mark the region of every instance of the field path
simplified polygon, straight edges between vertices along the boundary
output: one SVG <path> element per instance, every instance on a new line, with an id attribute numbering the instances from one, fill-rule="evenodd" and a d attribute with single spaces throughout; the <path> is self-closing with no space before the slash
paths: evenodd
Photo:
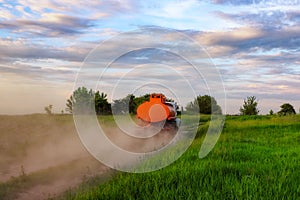
<path id="1" fill-rule="evenodd" d="M 60 166 L 58 166 L 48 169 L 48 172 L 41 175 L 41 176 L 37 181 L 33 181 L 30 185 L 26 190 L 21 190 L 19 191 L 16 199 L 20 200 L 43 199 L 48 199 L 49 197 L 53 197 L 58 196 L 70 189 L 76 187 L 88 179 L 97 175 L 100 176 L 105 174 L 109 169 L 101 164 L 97 161 L 89 157 L 85 157 L 87 158 L 82 158 Z"/>
<path id="2" fill-rule="evenodd" d="M 71 115 L 59 116 L 33 115 L 26 115 L 24 116 L 0 116 L 0 174 L 0 197 L 6 199 L 47 199 L 52 196 L 56 196 L 69 189 L 77 186 L 88 178 L 97 175 L 101 175 L 109 169 L 91 156 L 82 145 L 78 137 Z"/>

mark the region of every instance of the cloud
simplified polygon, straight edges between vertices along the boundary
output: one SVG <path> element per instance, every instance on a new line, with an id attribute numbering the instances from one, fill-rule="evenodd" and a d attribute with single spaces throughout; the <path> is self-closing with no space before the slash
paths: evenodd
<path id="1" fill-rule="evenodd" d="M 271 50 L 272 51 L 264 51 L 263 48 L 258 48 L 254 49 L 250 52 L 245 52 L 238 54 L 237 58 L 238 57 L 240 58 L 240 62 L 249 66 L 260 66 L 264 68 L 270 68 L 270 71 L 274 72 L 278 72 L 279 75 L 282 70 L 286 73 L 290 72 L 294 74 L 297 72 L 295 72 L 295 68 L 294 66 L 298 65 L 297 62 L 299 59 L 299 54 L 297 50 L 293 51 L 287 51 L 287 49 L 276 48 Z M 247 61 L 247 63 L 244 62 Z M 289 70 L 287 69 L 290 68 Z"/>
<path id="2" fill-rule="evenodd" d="M 135 12 L 138 7 L 136 1 L 127 0 L 117 1 L 119 0 L 103 1 L 104 0 L 99 1 L 95 1 L 73 0 L 66 0 L 62 1 L 56 0 L 41 0 L 37 4 L 35 0 L 19 0 L 19 4 L 24 7 L 30 5 L 30 8 L 33 13 L 38 13 L 40 14 L 50 10 L 55 13 L 63 13 L 67 14 L 73 13 L 73 15 L 79 15 L 83 16 L 84 14 L 87 16 L 109 16 L 118 13 L 126 13 Z"/>
<path id="3" fill-rule="evenodd" d="M 299 5 L 300 2 L 297 0 L 292 1 L 286 0 L 288 1 L 280 0 L 210 0 L 210 2 L 214 4 L 225 5 L 238 6 L 245 5 L 250 6 L 248 5 L 261 6 L 271 6 L 280 5 L 282 6 L 287 5 L 291 6 L 292 5 Z"/>
<path id="4" fill-rule="evenodd" d="M 34 44 L 30 43 L 26 40 L 20 39 L 16 40 L 8 39 L 0 39 L 0 51 L 2 52 L 0 56 L 0 72 L 2 75 L 13 74 L 20 77 L 33 79 L 36 80 L 47 80 L 55 82 L 58 81 L 63 81 L 74 82 L 75 74 L 80 66 L 86 54 L 89 52 L 90 48 L 84 47 L 86 46 L 80 42 L 81 46 L 56 47 L 42 44 Z M 34 83 L 39 85 L 39 82 Z"/>
<path id="5" fill-rule="evenodd" d="M 194 38 L 201 44 L 208 48 L 211 52 L 213 56 L 228 56 L 232 57 L 234 55 L 239 56 L 239 54 L 244 53 L 249 54 L 256 51 L 259 49 L 262 51 L 270 51 L 273 49 L 285 49 L 290 51 L 299 49 L 300 43 L 300 39 L 299 35 L 300 29 L 299 27 L 286 27 L 279 29 L 266 29 L 258 27 L 247 27 L 245 28 L 238 28 L 228 31 L 206 32 L 207 33 L 200 32 Z"/>
<path id="6" fill-rule="evenodd" d="M 279 99 L 288 101 L 289 100 L 298 100 L 299 102 L 300 96 L 298 87 L 299 83 L 300 82 L 294 79 L 289 80 L 285 80 L 267 79 L 269 80 L 261 81 L 253 81 L 249 80 L 236 83 L 232 82 L 226 82 L 227 95 L 229 99 L 242 99 L 247 97 L 248 96 L 253 95 L 258 97 L 261 99 Z"/>
<path id="7" fill-rule="evenodd" d="M 5 62 L 9 62 L 15 60 L 22 59 L 26 59 L 30 60 L 35 59 L 55 59 L 67 61 L 82 61 L 86 55 L 90 50 L 89 44 L 83 45 L 85 44 L 80 43 L 74 46 L 60 47 L 56 47 L 48 45 L 42 44 L 34 44 L 30 43 L 26 40 L 21 39 L 17 40 L 7 39 L 0 39 L 0 53 L 1 51 L 0 60 Z"/>
<path id="8" fill-rule="evenodd" d="M 216 16 L 239 24 L 243 26 L 238 28 L 232 29 L 228 31 L 224 31 L 220 34 L 216 33 L 208 33 L 208 38 L 212 45 L 228 46 L 241 51 L 250 52 L 254 49 L 259 48 L 268 51 L 275 48 L 293 50 L 297 50 L 299 46 L 300 18 L 300 13 L 295 6 L 287 10 L 279 8 L 269 9 L 256 9 L 255 11 L 253 6 L 248 8 L 248 10 L 242 9 L 238 9 L 234 12 L 225 12 L 220 10 L 215 12 Z M 199 35 L 205 38 L 205 34 Z"/>
<path id="9" fill-rule="evenodd" d="M 6 10 L 2 9 L 4 10 L 1 10 L 0 15 L 0 19 L 10 19 L 14 17 L 14 16 L 10 11 Z"/>
<path id="10" fill-rule="evenodd" d="M 69 16 L 61 14 L 43 14 L 41 19 L 37 20 L 8 20 L 4 21 L 4 20 L 0 21 L 0 28 L 12 31 L 16 33 L 22 32 L 28 33 L 42 37 L 58 37 L 81 34 L 87 32 L 89 28 L 93 27 L 94 20 L 85 18 Z"/>
<path id="11" fill-rule="evenodd" d="M 263 0 L 211 0 L 212 3 L 217 4 L 222 4 L 237 5 L 247 5 L 255 3 L 255 2 L 258 3 L 262 1 L 265 1 Z"/>
<path id="12" fill-rule="evenodd" d="M 93 28 L 99 24 L 103 19 L 108 18 L 120 17 L 122 15 L 130 13 L 138 13 L 138 7 L 137 2 L 128 0 L 120 1 L 115 0 L 111 1 L 91 1 L 87 2 L 82 0 L 67 0 L 63 1 L 51 0 L 40 0 L 38 3 L 33 0 L 20 0 L 14 3 L 7 1 L 2 8 L 3 10 L 0 15 L 0 29 L 16 34 L 23 34 L 21 35 L 29 34 L 29 37 L 35 36 L 40 37 L 64 37 L 68 36 L 81 35 L 84 33 L 88 33 Z"/>
<path id="13" fill-rule="evenodd" d="M 6 79 L 6 84 L 15 85 L 37 85 L 43 81 L 58 84 L 63 88 L 65 83 L 71 85 L 75 79 L 75 75 L 85 57 L 93 47 L 102 41 L 121 32 L 137 26 L 142 28 L 142 31 L 133 31 L 126 37 L 114 40 L 101 46 L 99 53 L 95 58 L 101 65 L 100 58 L 109 58 L 113 55 L 117 55 L 111 69 L 102 80 L 105 92 L 110 93 L 116 81 L 134 67 L 148 64 L 143 72 L 133 71 L 125 77 L 123 87 L 140 86 L 146 81 L 160 81 L 164 84 L 170 84 L 182 95 L 186 89 L 176 75 L 158 64 L 171 67 L 197 87 L 197 93 L 206 94 L 206 90 L 203 77 L 194 77 L 195 72 L 188 64 L 168 51 L 170 45 L 174 45 L 177 54 L 186 54 L 200 63 L 209 60 L 206 55 L 197 53 L 184 41 L 178 35 L 183 34 L 199 43 L 199 48 L 204 47 L 211 56 L 217 67 L 221 71 L 230 102 L 237 102 L 250 95 L 257 95 L 259 99 L 271 101 L 280 99 L 284 101 L 299 99 L 299 78 L 300 11 L 287 4 L 282 10 L 276 5 L 268 6 L 266 1 L 255 0 L 256 4 L 250 5 L 255 1 L 240 0 L 236 1 L 224 0 L 214 0 L 209 4 L 192 0 L 185 3 L 177 2 L 171 2 L 157 3 L 157 7 L 146 8 L 149 3 L 142 7 L 140 2 L 127 0 L 123 1 L 96 1 L 70 0 L 63 1 L 49 0 L 41 0 L 37 3 L 33 0 L 20 0 L 14 3 L 4 3 L 0 15 L 0 27 L 2 31 L 0 41 L 0 75 Z M 96 73 L 92 73 L 89 80 L 97 81 L 100 76 Z M 156 25 L 173 28 L 164 33 L 160 32 L 162 27 Z M 132 47 L 133 51 L 123 54 L 128 46 Z M 154 37 L 158 42 L 152 45 L 149 41 Z M 141 42 L 147 48 L 139 49 Z M 147 33 L 151 29 L 151 35 L 142 33 Z M 94 69 L 102 66 L 96 64 Z M 229 109 L 230 114 L 235 110 Z M 207 72 L 208 77 L 213 76 Z"/>
<path id="14" fill-rule="evenodd" d="M 233 30 L 225 31 L 205 32 L 200 33 L 197 37 L 196 35 L 197 42 L 198 41 L 206 45 L 220 45 L 233 42 L 239 42 L 255 38 L 262 35 L 261 31 L 257 29 L 248 27 L 238 28 Z"/>
<path id="15" fill-rule="evenodd" d="M 4 64 L 0 64 L 0 70 L 1 74 L 6 75 L 12 75 L 25 78 L 30 79 L 31 82 L 35 80 L 35 84 L 38 85 L 39 83 L 38 81 L 61 82 L 73 82 L 78 68 L 75 67 L 77 65 L 74 63 L 72 63 L 74 67 L 69 66 L 67 65 L 63 65 L 63 64 L 56 66 L 54 66 L 55 61 L 47 61 L 49 65 L 53 65 L 51 67 L 45 66 L 44 66 L 42 61 L 41 61 L 34 66 L 24 63 L 20 62 L 18 62 L 11 64 L 6 65 Z M 17 78 L 14 82 L 18 82 Z M 24 84 L 26 84 L 25 81 Z"/>
<path id="16" fill-rule="evenodd" d="M 250 11 L 243 11 L 236 13 L 225 13 L 221 11 L 215 12 L 215 14 L 219 17 L 223 18 L 230 21 L 236 22 L 242 25 L 243 24 L 247 24 L 247 26 L 256 26 L 267 29 L 277 29 L 282 28 L 286 26 L 294 26 L 299 25 L 300 19 L 300 15 L 299 11 L 293 9 L 287 10 L 273 9 L 275 10 L 271 10 Z"/>
<path id="17" fill-rule="evenodd" d="M 287 21 L 288 20 L 292 22 L 293 25 L 293 23 L 298 24 L 300 23 L 300 12 L 299 10 L 297 11 L 291 11 L 287 13 L 286 14 Z"/>

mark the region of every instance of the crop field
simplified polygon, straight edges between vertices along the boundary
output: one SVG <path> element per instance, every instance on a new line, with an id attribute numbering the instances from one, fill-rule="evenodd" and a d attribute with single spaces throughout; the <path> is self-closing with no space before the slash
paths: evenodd
<path id="1" fill-rule="evenodd" d="M 143 199 L 299 199 L 300 191 L 300 115 L 282 116 L 227 116 L 223 131 L 215 147 L 204 159 L 197 157 L 209 123 L 209 116 L 201 116 L 201 121 L 196 138 L 190 147 L 179 159 L 169 166 L 154 172 L 137 174 L 133 173 L 117 172 L 109 169 L 90 156 L 81 144 L 78 138 L 71 115 L 27 115 L 23 116 L 0 116 L 0 167 L 0 199 Z M 109 127 L 115 126 L 111 116 L 103 116 L 98 119 Z"/>
<path id="2" fill-rule="evenodd" d="M 207 116 L 204 116 L 202 125 L 198 131 L 198 136 L 185 154 L 170 166 L 154 172 L 140 174 L 128 173 L 119 173 L 104 184 L 82 186 L 81 190 L 67 193 L 63 198 L 70 199 L 299 199 L 300 193 L 300 115 L 283 117 L 273 116 L 261 116 L 247 117 L 239 116 L 227 117 L 225 126 L 222 134 L 217 144 L 211 153 L 203 159 L 199 159 L 198 154 L 207 125 Z"/>

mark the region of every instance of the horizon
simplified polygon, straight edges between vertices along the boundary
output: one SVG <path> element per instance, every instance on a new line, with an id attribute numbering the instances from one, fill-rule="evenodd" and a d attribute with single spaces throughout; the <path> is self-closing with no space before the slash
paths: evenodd
<path id="1" fill-rule="evenodd" d="M 42 0 L 37 3 L 31 0 L 9 1 L 5 0 L 0 2 L 1 13 L 0 18 L 0 49 L 2 53 L 0 57 L 0 115 L 12 115 L 37 114 L 44 113 L 44 106 L 53 105 L 53 113 L 59 113 L 66 108 L 66 101 L 72 93 L 75 86 L 76 79 L 86 57 L 101 43 L 124 33 L 139 29 L 151 30 L 156 29 L 168 29 L 172 34 L 181 33 L 186 35 L 201 46 L 207 53 L 216 69 L 220 72 L 226 95 L 226 107 L 222 105 L 223 114 L 237 115 L 247 96 L 257 96 L 260 114 L 268 114 L 271 109 L 276 113 L 280 110 L 280 106 L 285 103 L 291 103 L 298 114 L 300 106 L 300 70 L 299 66 L 300 44 L 300 1 L 260 1 L 254 0 L 240 1 L 222 0 L 200 1 L 194 0 L 182 1 L 161 1 L 143 2 L 126 0 L 122 1 L 85 2 L 81 0 L 69 1 Z M 109 101 L 120 98 L 123 94 L 114 97 L 111 91 L 115 86 L 113 81 L 130 72 L 134 87 L 138 87 L 145 77 L 148 81 L 163 80 L 168 83 L 176 83 L 177 93 L 186 91 L 170 70 L 161 71 L 161 77 L 153 77 L 141 70 L 149 69 L 148 59 L 167 59 L 171 60 L 176 57 L 168 52 L 146 49 L 128 54 L 117 59 L 115 63 L 116 68 L 110 71 L 102 82 L 101 89 L 95 88 L 101 92 L 107 93 Z M 176 66 L 176 70 L 191 77 L 196 89 L 196 95 L 204 95 L 208 93 L 203 80 L 196 79 L 186 62 L 173 62 L 152 64 L 151 69 L 161 70 L 163 65 Z M 127 46 L 131 41 L 122 40 L 118 45 L 111 45 L 107 51 L 116 52 L 122 45 Z M 127 70 L 137 66 L 146 76 L 141 78 L 139 73 L 132 73 Z"/>

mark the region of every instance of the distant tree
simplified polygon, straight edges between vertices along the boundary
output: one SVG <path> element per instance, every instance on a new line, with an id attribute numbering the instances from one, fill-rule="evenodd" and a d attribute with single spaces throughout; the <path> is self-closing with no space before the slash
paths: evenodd
<path id="1" fill-rule="evenodd" d="M 188 103 L 186 107 L 186 110 L 192 112 L 198 112 L 198 111 L 203 114 L 221 114 L 222 112 L 221 108 L 217 103 L 217 102 L 214 97 L 208 96 L 210 95 L 206 95 L 202 96 L 200 95 L 196 97 L 193 102 Z"/>
<path id="2" fill-rule="evenodd" d="M 197 99 L 196 99 L 193 101 L 188 103 L 185 108 L 186 110 L 186 111 L 194 113 L 199 113 L 199 105 Z"/>
<path id="3" fill-rule="evenodd" d="M 94 106 L 94 92 L 90 89 L 91 90 L 87 90 L 87 88 L 83 87 L 78 87 L 80 88 L 76 89 L 67 101 L 66 106 L 67 106 L 66 111 L 70 112 L 71 113 L 86 113 L 91 111 L 92 107 L 93 104 Z"/>
<path id="4" fill-rule="evenodd" d="M 284 103 L 286 104 L 282 104 L 280 107 L 281 109 L 278 113 L 279 115 L 283 115 L 296 114 L 294 107 L 290 104 L 288 103 Z"/>
<path id="5" fill-rule="evenodd" d="M 269 115 L 273 115 L 274 113 L 275 112 L 271 109 L 269 112 Z"/>
<path id="6" fill-rule="evenodd" d="M 129 95 L 129 114 L 130 113 L 134 114 L 136 110 L 136 102 L 134 101 L 135 97 L 133 94 L 128 95 L 127 98 L 128 98 Z"/>
<path id="7" fill-rule="evenodd" d="M 52 115 L 52 111 L 53 105 L 49 105 L 44 108 L 44 109 L 48 115 Z"/>
<path id="8" fill-rule="evenodd" d="M 248 99 L 244 99 L 244 103 L 242 107 L 241 106 L 240 111 L 241 115 L 257 115 L 259 112 L 258 107 L 257 109 L 258 103 L 255 96 L 250 96 L 248 97 L 246 98 Z"/>
<path id="9" fill-rule="evenodd" d="M 135 96 L 132 94 L 130 94 L 125 97 L 121 99 L 114 100 L 112 106 L 113 112 L 116 114 L 133 113 L 135 113 L 136 105 L 135 101 Z"/>
<path id="10" fill-rule="evenodd" d="M 128 102 L 126 98 L 121 99 L 113 100 L 112 107 L 112 112 L 115 114 L 122 114 L 126 113 L 126 110 L 127 112 L 129 105 L 128 107 L 129 100 Z"/>
<path id="11" fill-rule="evenodd" d="M 67 111 L 65 112 L 68 112 L 72 114 L 73 112 L 73 107 L 74 101 L 73 96 L 72 94 L 68 100 L 67 98 L 67 101 L 66 106 L 67 106 L 65 110 Z"/>
<path id="12" fill-rule="evenodd" d="M 98 90 L 95 94 L 91 89 L 89 90 L 84 87 L 78 87 L 80 88 L 76 89 L 67 101 L 66 106 L 66 111 L 72 113 L 76 113 L 80 114 L 85 113 L 90 113 L 94 110 L 96 110 L 95 111 L 97 115 L 102 114 L 107 114 L 111 113 L 111 105 L 108 103 L 107 98 L 107 94 L 106 94 L 102 92 L 101 94 Z M 94 105 L 94 109 L 93 108 Z"/>
<path id="13" fill-rule="evenodd" d="M 110 114 L 111 112 L 111 104 L 109 104 L 107 98 L 107 94 L 106 94 L 102 92 L 97 91 L 95 94 L 95 110 L 97 115 L 104 114 Z"/>

